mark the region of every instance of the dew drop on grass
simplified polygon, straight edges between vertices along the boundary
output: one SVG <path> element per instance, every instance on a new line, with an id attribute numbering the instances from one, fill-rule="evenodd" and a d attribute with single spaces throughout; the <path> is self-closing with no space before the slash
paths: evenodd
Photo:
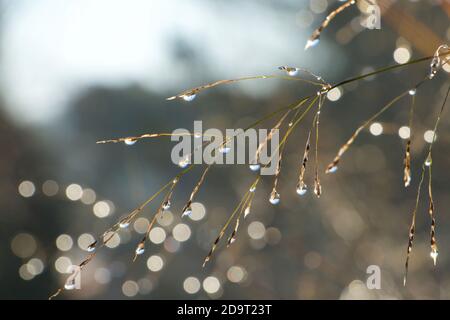
<path id="1" fill-rule="evenodd" d="M 171 204 L 169 200 L 167 200 L 163 203 L 162 208 L 163 210 L 167 210 L 170 209 Z"/>
<path id="2" fill-rule="evenodd" d="M 196 94 L 192 93 L 187 93 L 189 94 L 185 94 L 181 96 L 183 100 L 189 102 L 195 99 L 196 98 Z"/>
<path id="3" fill-rule="evenodd" d="M 312 40 L 310 39 L 306 42 L 305 49 L 306 50 L 317 45 L 319 42 L 319 38 L 315 39 Z"/>
<path id="4" fill-rule="evenodd" d="M 297 194 L 301 196 L 305 195 L 307 191 L 307 187 L 306 184 L 301 185 L 303 186 L 297 186 L 296 191 Z"/>
<path id="5" fill-rule="evenodd" d="M 187 157 L 183 158 L 183 159 L 179 161 L 178 166 L 182 168 L 186 168 L 189 164 L 189 157 Z"/>
<path id="6" fill-rule="evenodd" d="M 136 140 L 132 139 L 125 139 L 124 142 L 126 145 L 130 146 L 135 144 L 136 142 Z"/>
<path id="7" fill-rule="evenodd" d="M 279 193 L 275 191 L 276 192 L 272 192 L 271 197 L 270 195 L 269 201 L 271 204 L 276 205 L 280 202 L 280 197 Z"/>

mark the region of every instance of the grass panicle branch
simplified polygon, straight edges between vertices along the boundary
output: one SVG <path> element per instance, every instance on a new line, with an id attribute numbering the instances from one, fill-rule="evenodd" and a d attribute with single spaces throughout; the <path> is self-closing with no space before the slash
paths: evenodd
<path id="1" fill-rule="evenodd" d="M 277 148 L 276 152 L 282 152 L 292 132 L 318 101 L 317 111 L 313 123 L 315 130 L 315 158 L 316 164 L 315 185 L 320 185 L 318 173 L 319 117 L 325 94 L 331 89 L 375 75 L 401 68 L 432 59 L 430 72 L 428 79 L 433 78 L 439 68 L 449 61 L 440 59 L 448 53 L 448 46 L 443 45 L 436 52 L 434 56 L 412 60 L 407 63 L 389 66 L 330 85 L 320 77 L 304 69 L 288 67 L 280 67 L 279 69 L 286 72 L 288 76 L 280 76 L 276 75 L 248 77 L 218 81 L 194 88 L 168 98 L 167 100 L 181 99 L 188 101 L 192 101 L 200 91 L 218 86 L 247 80 L 266 79 L 280 79 L 296 81 L 321 87 L 320 91 L 305 97 L 301 98 L 287 106 L 280 107 L 249 125 L 245 130 L 256 127 L 265 121 L 283 114 L 274 128 L 279 129 L 290 112 L 295 111 L 287 130 Z M 106 245 L 121 228 L 125 228 L 150 204 L 163 193 L 165 194 L 151 221 L 144 237 L 137 247 L 136 252 L 143 251 L 145 242 L 157 218 L 170 207 L 170 201 L 175 187 L 181 178 L 191 170 L 195 165 L 190 163 L 182 171 L 131 212 L 108 229 L 89 246 L 89 254 L 79 265 L 82 270 L 95 256 L 100 248 Z M 230 245 L 235 239 L 242 217 L 246 217 L 250 212 L 257 185 L 263 176 L 258 175 L 220 231 L 204 261 L 203 266 L 209 261 L 230 224 L 234 221 L 234 227 L 226 244 Z M 377 113 L 356 130 L 354 134 L 340 150 L 333 163 L 336 168 L 340 158 L 353 142 L 361 131 L 372 121 L 389 108 L 407 93 L 403 93 L 392 100 Z M 163 137 L 176 135 L 171 133 L 147 133 L 139 136 L 132 136 L 116 139 L 98 141 L 99 144 L 122 142 L 130 146 L 140 139 Z M 328 16 L 324 22 L 313 34 L 312 41 L 318 40 L 322 31 L 336 15 L 357 1 L 347 1 Z M 431 164 L 429 174 L 429 188 L 430 208 L 434 209 L 429 211 L 432 222 L 431 239 L 432 252 L 437 252 L 435 233 L 434 203 L 432 199 L 431 184 Z M 310 149 L 311 129 L 308 135 L 299 176 L 299 183 L 297 187 L 306 188 L 304 181 L 306 166 Z M 407 267 L 415 230 L 415 214 L 419 200 L 420 190 L 423 181 L 424 171 L 422 169 L 422 177 L 420 181 L 416 201 L 416 208 L 413 212 L 413 218 L 410 230 L 406 267 Z M 190 204 L 203 183 L 210 166 L 207 166 L 198 182 L 195 186 L 183 211 L 189 208 Z M 294 77 L 300 70 L 313 77 L 317 81 Z M 281 156 L 280 156 L 274 185 L 276 189 L 281 168 Z M 52 299 L 66 289 L 62 287 L 49 298 Z M 328 166 L 327 172 L 331 172 L 332 167 Z M 263 144 L 267 143 L 271 139 L 269 137 Z M 439 115 L 436 125 L 436 129 L 439 122 Z M 429 155 L 431 157 L 431 143 Z M 306 108 L 302 108 L 306 104 Z"/>

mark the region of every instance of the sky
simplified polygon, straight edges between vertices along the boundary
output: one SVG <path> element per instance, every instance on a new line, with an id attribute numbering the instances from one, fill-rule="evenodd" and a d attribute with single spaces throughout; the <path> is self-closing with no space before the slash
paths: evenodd
<path id="1" fill-rule="evenodd" d="M 203 77 L 209 80 L 251 75 L 273 73 L 278 65 L 291 64 L 320 68 L 316 54 L 303 52 L 304 43 L 312 29 L 313 17 L 305 20 L 303 15 L 309 3 L 296 4 L 286 0 L 282 6 L 273 1 L 251 1 L 230 6 L 228 1 L 182 0 L 95 0 L 10 0 L 3 2 L 1 70 L 2 95 L 10 113 L 20 123 L 45 123 L 62 114 L 70 100 L 84 89 L 92 85 L 123 86 L 135 83 L 152 90 L 175 91 L 199 84 Z M 197 62 L 194 70 L 192 65 L 174 55 L 173 43 L 182 43 L 194 52 Z M 256 95 L 271 94 L 266 86 L 243 85 L 241 89 Z M 327 49 L 322 46 L 319 55 Z"/>

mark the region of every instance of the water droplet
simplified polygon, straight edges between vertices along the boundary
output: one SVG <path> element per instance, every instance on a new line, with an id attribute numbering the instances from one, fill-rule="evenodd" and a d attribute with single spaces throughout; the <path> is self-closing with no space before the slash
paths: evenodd
<path id="1" fill-rule="evenodd" d="M 145 250 L 144 245 L 143 243 L 139 243 L 139 244 L 136 249 L 135 251 L 136 255 L 141 255 L 143 254 Z"/>
<path id="2" fill-rule="evenodd" d="M 326 173 L 333 173 L 337 171 L 338 167 L 336 166 L 331 166 L 331 167 L 327 169 Z"/>
<path id="3" fill-rule="evenodd" d="M 71 290 L 75 289 L 76 286 L 74 282 L 72 281 L 68 282 L 64 285 L 64 287 L 66 290 Z"/>
<path id="4" fill-rule="evenodd" d="M 412 88 L 414 89 L 410 89 L 408 93 L 410 94 L 408 95 L 414 96 L 415 95 L 417 90 L 415 89 L 417 88 Z"/>
<path id="5" fill-rule="evenodd" d="M 250 165 L 249 167 L 251 171 L 258 171 L 260 168 L 260 164 L 250 164 Z"/>
<path id="6" fill-rule="evenodd" d="M 181 96 L 183 100 L 188 101 L 188 102 L 194 100 L 196 98 L 196 94 L 194 93 L 189 93 L 185 94 Z"/>
<path id="7" fill-rule="evenodd" d="M 136 142 L 136 140 L 132 139 L 125 139 L 124 142 L 126 145 L 130 146 L 135 144 Z"/>
<path id="8" fill-rule="evenodd" d="M 253 192 L 251 193 L 255 192 L 256 188 L 256 186 L 251 186 L 249 190 L 249 192 Z"/>
<path id="9" fill-rule="evenodd" d="M 231 149 L 230 147 L 226 146 L 220 146 L 218 150 L 220 153 L 225 154 L 229 153 Z"/>
<path id="10" fill-rule="evenodd" d="M 192 212 L 192 210 L 191 206 L 187 206 L 189 207 L 186 207 L 182 214 L 182 217 L 189 216 L 191 216 Z"/>
<path id="11" fill-rule="evenodd" d="M 296 189 L 296 193 L 301 196 L 305 195 L 307 191 L 307 185 L 305 184 L 301 184 L 303 185 L 298 185 Z"/>
<path id="12" fill-rule="evenodd" d="M 429 167 L 432 163 L 432 158 L 430 153 L 429 153 L 425 161 L 425 166 Z"/>
<path id="13" fill-rule="evenodd" d="M 436 250 L 432 250 L 430 253 L 430 256 L 433 260 L 434 266 L 436 266 L 437 258 L 438 256 L 438 252 Z"/>
<path id="14" fill-rule="evenodd" d="M 277 205 L 280 201 L 280 196 L 278 192 L 274 190 L 274 192 L 273 190 L 269 199 L 269 202 L 274 205 Z"/>
<path id="15" fill-rule="evenodd" d="M 87 251 L 90 252 L 94 252 L 96 248 L 97 241 L 94 241 L 94 242 L 90 244 L 87 248 Z"/>
<path id="16" fill-rule="evenodd" d="M 250 215 L 250 206 L 247 206 L 244 211 L 244 217 L 245 219 L 248 215 L 249 213 Z"/>
<path id="17" fill-rule="evenodd" d="M 190 161 L 189 162 L 189 157 L 187 157 L 183 158 L 183 159 L 179 161 L 178 165 L 180 166 L 178 167 L 185 168 L 189 165 Z"/>
<path id="18" fill-rule="evenodd" d="M 130 224 L 131 223 L 127 220 L 124 220 L 119 223 L 119 227 L 123 229 L 127 228 Z"/>
<path id="19" fill-rule="evenodd" d="M 162 208 L 163 210 L 167 210 L 170 209 L 171 204 L 170 200 L 167 200 L 163 203 Z"/>
<path id="20" fill-rule="evenodd" d="M 305 49 L 306 50 L 317 45 L 319 42 L 319 38 L 315 38 L 317 39 L 310 39 L 306 42 Z"/>

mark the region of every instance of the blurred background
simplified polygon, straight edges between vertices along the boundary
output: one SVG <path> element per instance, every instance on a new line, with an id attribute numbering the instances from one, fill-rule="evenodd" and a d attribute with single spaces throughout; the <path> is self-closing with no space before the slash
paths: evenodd
<path id="1" fill-rule="evenodd" d="M 180 127 L 192 130 L 193 120 L 203 120 L 203 128 L 243 128 L 273 110 L 314 92 L 313 86 L 280 80 L 258 80 L 223 86 L 202 92 L 193 102 L 164 100 L 170 95 L 214 80 L 264 74 L 282 74 L 276 67 L 286 65 L 308 68 L 332 83 L 390 65 L 433 54 L 439 44 L 450 42 L 450 1 L 377 1 L 382 10 L 381 31 L 361 28 L 361 8 L 352 7 L 337 17 L 324 32 L 319 45 L 304 52 L 304 44 L 313 30 L 340 3 L 334 0 L 276 1 L 88 0 L 4 0 L 0 2 L 0 132 L 0 298 L 45 299 L 64 283 L 68 266 L 82 261 L 92 240 L 144 200 L 181 170 L 169 160 L 173 142 L 168 138 L 140 141 L 131 146 L 123 144 L 97 145 L 96 140 L 153 132 L 169 132 Z M 200 266 L 216 235 L 256 175 L 245 165 L 213 167 L 197 197 L 191 218 L 181 218 L 180 212 L 202 170 L 196 167 L 177 188 L 172 207 L 153 229 L 146 252 L 132 264 L 135 249 L 158 203 L 149 206 L 127 230 L 121 230 L 82 272 L 82 290 L 65 291 L 59 298 L 70 299 L 442 299 L 450 299 L 450 238 L 449 193 L 450 136 L 448 111 L 444 113 L 434 150 L 433 183 L 440 254 L 435 268 L 429 255 L 429 220 L 425 187 L 417 218 L 417 232 L 410 264 L 408 287 L 402 287 L 409 224 L 425 150 L 432 138 L 432 128 L 449 83 L 448 67 L 418 90 L 412 134 L 412 185 L 405 190 L 402 179 L 410 97 L 402 100 L 361 135 L 343 159 L 337 174 L 322 176 L 323 196 L 318 200 L 311 192 L 300 198 L 295 191 L 298 170 L 310 121 L 303 123 L 289 141 L 280 182 L 281 203 L 274 207 L 268 201 L 273 179 L 267 176 L 258 188 L 251 214 L 242 223 L 235 243 L 228 249 L 221 246 L 205 269 Z M 385 103 L 414 84 L 430 71 L 428 61 L 341 87 L 329 94 L 321 116 L 320 165 L 324 168 L 356 128 Z M 381 290 L 368 290 L 365 285 L 369 264 L 381 267 Z M 307 184 L 313 185 L 312 165 L 307 173 Z M 274 125 L 274 119 L 263 124 L 266 129 Z"/>

